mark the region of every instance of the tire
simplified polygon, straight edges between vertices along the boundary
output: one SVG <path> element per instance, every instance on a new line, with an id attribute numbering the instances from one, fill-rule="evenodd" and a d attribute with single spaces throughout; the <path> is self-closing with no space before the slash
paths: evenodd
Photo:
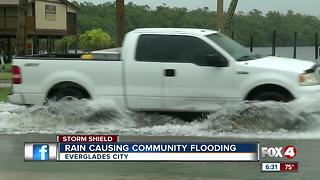
<path id="1" fill-rule="evenodd" d="M 80 100 L 85 98 L 85 96 L 80 90 L 73 88 L 66 88 L 64 89 L 58 90 L 53 96 L 51 99 L 55 101 L 60 101 L 64 100 L 65 101 Z"/>
<path id="2" fill-rule="evenodd" d="M 257 101 L 269 101 L 284 102 L 288 102 L 294 99 L 291 98 L 289 97 L 288 96 L 278 92 L 274 92 L 270 91 L 272 92 L 263 92 L 259 94 L 258 94 L 252 98 L 252 100 Z"/>

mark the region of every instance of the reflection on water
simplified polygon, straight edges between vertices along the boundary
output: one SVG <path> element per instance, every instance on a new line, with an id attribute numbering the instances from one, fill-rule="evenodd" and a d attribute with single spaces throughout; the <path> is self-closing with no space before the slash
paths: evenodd
<path id="1" fill-rule="evenodd" d="M 311 60 L 315 60 L 315 47 L 297 47 L 297 58 L 300 59 Z M 277 47 L 276 50 L 276 54 L 277 56 L 293 58 L 294 47 Z M 257 54 L 266 55 L 271 55 L 272 53 L 272 48 L 270 47 L 255 47 L 257 48 L 253 48 L 253 53 Z"/>

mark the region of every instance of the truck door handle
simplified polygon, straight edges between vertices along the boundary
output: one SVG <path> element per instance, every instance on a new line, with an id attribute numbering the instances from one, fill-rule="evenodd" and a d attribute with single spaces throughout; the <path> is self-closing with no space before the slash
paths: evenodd
<path id="1" fill-rule="evenodd" d="M 175 69 L 165 69 L 165 72 L 164 73 L 166 77 L 174 77 L 176 74 Z"/>

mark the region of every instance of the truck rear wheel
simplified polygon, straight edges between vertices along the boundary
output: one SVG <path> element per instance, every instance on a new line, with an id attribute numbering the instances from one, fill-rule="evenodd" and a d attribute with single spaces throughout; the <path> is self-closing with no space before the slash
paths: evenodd
<path id="1" fill-rule="evenodd" d="M 86 98 L 84 94 L 79 90 L 74 88 L 66 88 L 64 89 L 58 90 L 53 96 L 51 99 L 55 101 L 59 101 L 63 100 L 65 101 L 80 100 Z"/>
<path id="2" fill-rule="evenodd" d="M 271 92 L 263 92 L 258 94 L 251 99 L 251 100 L 262 101 L 269 101 L 284 102 L 288 102 L 292 100 L 294 100 L 288 96 L 278 92 L 274 92 L 270 91 Z"/>

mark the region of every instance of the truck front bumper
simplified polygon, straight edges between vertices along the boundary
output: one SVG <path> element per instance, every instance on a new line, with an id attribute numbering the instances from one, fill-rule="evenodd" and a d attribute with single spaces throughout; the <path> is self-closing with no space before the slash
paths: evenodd
<path id="1" fill-rule="evenodd" d="M 315 97 L 316 95 L 318 98 L 320 95 L 320 85 L 316 85 L 314 86 L 300 86 L 297 90 L 294 95 L 295 97 L 295 98 L 299 99 L 303 97 Z M 318 95 L 319 95 L 318 97 L 317 95 Z"/>

